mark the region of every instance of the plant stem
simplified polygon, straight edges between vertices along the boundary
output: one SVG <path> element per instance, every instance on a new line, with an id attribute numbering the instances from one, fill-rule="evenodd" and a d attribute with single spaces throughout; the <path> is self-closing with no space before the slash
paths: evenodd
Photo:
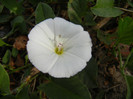
<path id="1" fill-rule="evenodd" d="M 122 56 L 120 50 L 120 46 L 118 44 L 118 50 L 120 62 L 120 68 L 123 69 L 123 67 Z"/>
<path id="2" fill-rule="evenodd" d="M 30 17 L 25 21 L 28 22 L 34 15 L 35 17 L 35 15 L 34 11 L 31 15 L 32 16 L 28 16 Z"/>
<path id="3" fill-rule="evenodd" d="M 122 60 L 122 56 L 120 50 L 120 46 L 118 44 L 118 49 L 120 62 L 120 69 L 123 76 L 127 84 L 127 81 L 128 83 L 125 72 L 124 71 L 125 68 L 133 52 L 133 48 L 127 58 L 125 63 L 123 65 Z"/>
<path id="4" fill-rule="evenodd" d="M 20 67 L 16 69 L 14 69 L 10 72 L 8 73 L 11 74 L 15 72 L 25 68 L 31 65 L 32 64 L 27 64 L 27 65 Z"/>
<path id="5" fill-rule="evenodd" d="M 132 49 L 126 60 L 126 61 L 123 66 L 123 70 L 125 68 L 133 52 L 133 49 Z"/>
<path id="6" fill-rule="evenodd" d="M 120 62 L 120 69 L 121 73 L 125 80 L 126 80 L 125 74 L 123 66 L 122 57 L 120 49 L 120 46 L 118 44 L 118 50 Z"/>
<path id="7" fill-rule="evenodd" d="M 17 94 L 22 90 L 24 86 L 25 86 L 37 77 L 39 75 L 34 75 L 36 76 L 31 77 L 29 81 L 25 81 L 25 79 L 22 84 L 21 82 L 21 85 L 11 92 L 14 93 L 12 92 L 17 92 Z"/>

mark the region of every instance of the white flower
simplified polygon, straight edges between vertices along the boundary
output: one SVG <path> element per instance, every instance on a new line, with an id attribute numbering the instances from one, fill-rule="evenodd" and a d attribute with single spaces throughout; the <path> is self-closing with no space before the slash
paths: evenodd
<path id="1" fill-rule="evenodd" d="M 74 24 L 63 19 L 58 17 L 57 17 L 53 19 L 47 19 L 36 25 L 31 31 L 28 36 L 29 38 L 27 45 L 28 56 L 31 62 L 36 68 L 44 73 L 49 73 L 51 76 L 59 78 L 65 77 L 67 78 L 74 75 L 80 71 L 85 68 L 86 64 L 90 59 L 92 55 L 91 54 L 91 50 L 92 44 L 91 39 L 88 33 L 88 32 L 83 30 L 82 26 Z"/>

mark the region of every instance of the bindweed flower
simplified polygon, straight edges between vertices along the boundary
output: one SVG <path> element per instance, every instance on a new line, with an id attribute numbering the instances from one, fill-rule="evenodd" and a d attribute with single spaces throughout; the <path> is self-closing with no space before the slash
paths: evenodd
<path id="1" fill-rule="evenodd" d="M 91 54 L 91 50 L 92 44 L 91 39 L 88 33 L 88 32 L 83 30 L 82 26 L 74 24 L 62 18 L 57 17 L 53 19 L 47 19 L 36 25 L 31 31 L 28 36 L 29 38 L 29 40 L 27 44 L 28 57 L 31 62 L 36 68 L 44 73 L 47 73 L 54 77 L 61 78 L 66 77 L 64 78 L 69 78 L 69 77 L 74 75 L 80 71 L 85 68 L 86 64 L 90 59 L 92 55 Z"/>

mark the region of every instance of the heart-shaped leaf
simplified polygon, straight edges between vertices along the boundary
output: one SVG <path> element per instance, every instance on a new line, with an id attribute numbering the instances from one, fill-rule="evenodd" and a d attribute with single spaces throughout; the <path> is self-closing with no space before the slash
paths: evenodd
<path id="1" fill-rule="evenodd" d="M 121 15 L 123 12 L 118 8 L 116 8 L 112 5 L 114 4 L 114 0 L 97 0 L 96 5 L 93 7 L 91 7 L 91 10 L 95 15 L 103 17 L 115 17 Z"/>
<path id="2" fill-rule="evenodd" d="M 127 83 L 127 94 L 126 99 L 133 99 L 133 76 L 126 75 Z"/>
<path id="3" fill-rule="evenodd" d="M 35 18 L 36 24 L 48 18 L 54 18 L 55 17 L 54 13 L 52 9 L 48 4 L 44 3 L 39 3 L 35 11 L 35 14 L 36 18 L 35 16 L 36 20 Z"/>
<path id="4" fill-rule="evenodd" d="M 57 79 L 53 78 L 51 82 L 50 80 L 48 83 L 40 85 L 39 88 L 41 90 L 45 92 L 47 96 L 51 99 L 91 99 L 91 96 L 86 86 L 81 82 L 79 78 L 75 77 L 71 77 L 73 78 L 65 79 Z"/>
<path id="5" fill-rule="evenodd" d="M 10 83 L 8 74 L 1 64 L 0 65 L 0 92 L 5 95 L 8 94 L 10 94 Z"/>
<path id="6" fill-rule="evenodd" d="M 88 0 L 70 0 L 68 3 L 68 15 L 71 21 L 77 24 L 88 25 L 86 26 L 91 25 L 95 25 L 95 22 L 93 20 L 93 15 L 91 11 L 89 10 L 88 5 Z"/>
<path id="7" fill-rule="evenodd" d="M 129 46 L 132 42 L 133 44 L 133 19 L 130 17 L 124 17 L 126 18 L 121 18 L 119 21 L 117 33 L 118 33 L 118 39 L 119 43 L 129 44 Z"/>

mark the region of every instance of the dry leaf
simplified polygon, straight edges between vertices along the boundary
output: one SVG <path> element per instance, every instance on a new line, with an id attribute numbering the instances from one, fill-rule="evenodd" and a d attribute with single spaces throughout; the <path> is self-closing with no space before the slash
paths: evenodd
<path id="1" fill-rule="evenodd" d="M 27 36 L 20 36 L 16 38 L 14 43 L 13 46 L 15 48 L 18 50 L 22 50 L 26 48 L 26 45 L 28 40 Z"/>
<path id="2" fill-rule="evenodd" d="M 24 61 L 21 57 L 19 53 L 17 56 L 16 62 L 15 60 L 15 65 L 18 66 L 24 66 Z"/>
<path id="3" fill-rule="evenodd" d="M 15 67 L 14 66 L 15 64 L 13 58 L 11 57 L 9 64 L 10 67 L 14 69 Z"/>

